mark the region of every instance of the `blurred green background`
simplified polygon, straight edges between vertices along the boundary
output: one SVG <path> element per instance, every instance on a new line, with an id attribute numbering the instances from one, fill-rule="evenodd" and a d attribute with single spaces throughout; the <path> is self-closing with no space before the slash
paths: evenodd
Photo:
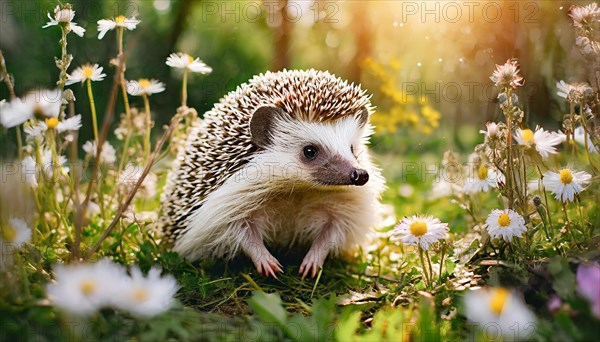
<path id="1" fill-rule="evenodd" d="M 312 68 L 326 70 L 361 84 L 372 94 L 377 113 L 373 118 L 378 134 L 372 142 L 378 152 L 411 153 L 433 152 L 438 155 L 447 148 L 461 149 L 471 147 L 478 138 L 476 133 L 486 121 L 499 119 L 495 90 L 488 78 L 496 65 L 512 57 L 519 58 L 527 85 L 518 92 L 531 126 L 542 122 L 547 128 L 556 128 L 566 106 L 556 95 L 555 83 L 559 80 L 585 80 L 595 85 L 585 67 L 590 66 L 573 47 L 575 35 L 567 16 L 570 5 L 589 3 L 580 1 L 332 1 L 325 0 L 231 1 L 194 1 L 144 0 L 140 1 L 72 1 L 76 13 L 75 22 L 87 29 L 84 39 L 70 33 L 68 50 L 75 56 L 70 70 L 86 62 L 99 63 L 108 75 L 106 81 L 94 83 L 98 112 L 103 116 L 114 70 L 109 61 L 116 53 L 116 36 L 112 31 L 102 40 L 97 39 L 96 20 L 122 15 L 136 16 L 142 21 L 136 30 L 126 32 L 126 48 L 130 50 L 126 74 L 127 79 L 154 78 L 167 83 L 167 91 L 151 97 L 153 113 L 158 125 L 167 122 L 178 106 L 180 93 L 180 76 L 164 64 L 170 52 L 181 51 L 199 57 L 215 70 L 208 76 L 192 76 L 189 82 L 189 104 L 203 113 L 225 94 L 258 73 L 285 68 Z M 38 86 L 52 87 L 59 75 L 51 55 L 60 55 L 60 30 L 55 27 L 41 29 L 57 1 L 3 1 L 0 25 L 0 47 L 4 53 L 9 72 L 13 74 L 18 96 Z M 84 114 L 81 142 L 91 138 L 92 126 L 85 123 L 89 110 L 85 88 L 78 84 L 71 86 L 77 98 L 77 112 Z M 16 154 L 11 132 L 2 131 L 3 157 Z M 141 98 L 131 98 L 133 105 L 142 107 Z M 1 98 L 8 98 L 7 89 L 1 86 Z M 116 119 L 123 109 L 117 106 Z"/>

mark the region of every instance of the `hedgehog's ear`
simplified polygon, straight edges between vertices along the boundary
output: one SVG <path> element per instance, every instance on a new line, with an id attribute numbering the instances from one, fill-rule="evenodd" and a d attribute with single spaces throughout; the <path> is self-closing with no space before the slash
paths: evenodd
<path id="1" fill-rule="evenodd" d="M 369 112 L 365 105 L 364 107 L 363 105 L 355 114 L 355 117 L 360 126 L 361 127 L 365 127 L 368 121 L 369 116 Z"/>
<path id="2" fill-rule="evenodd" d="M 256 109 L 252 116 L 249 124 L 252 141 L 256 145 L 263 148 L 269 145 L 276 117 L 280 117 L 285 113 L 281 108 L 274 106 L 264 106 Z"/>

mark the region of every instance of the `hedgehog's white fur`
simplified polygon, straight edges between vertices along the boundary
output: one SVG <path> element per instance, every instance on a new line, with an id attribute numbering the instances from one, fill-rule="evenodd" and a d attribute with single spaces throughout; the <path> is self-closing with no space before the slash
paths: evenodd
<path id="1" fill-rule="evenodd" d="M 262 221 L 258 226 L 264 227 L 261 233 L 265 241 L 288 246 L 294 243 L 311 243 L 324 223 L 323 215 L 330 215 L 341 231 L 332 242 L 333 252 L 348 251 L 364 240 L 367 230 L 378 223 L 378 197 L 384 183 L 377 169 L 371 164 L 366 149 L 355 151 L 358 156 L 360 166 L 369 172 L 371 178 L 365 187 L 344 186 L 336 187 L 301 187 L 304 182 L 310 182 L 310 176 L 290 152 L 302 137 L 311 137 L 348 158 L 354 158 L 348 147 L 353 143 L 359 147 L 369 130 L 359 130 L 357 122 L 352 118 L 326 123 L 311 123 L 289 120 L 283 125 L 289 134 L 273 136 L 273 149 L 257 153 L 246 166 L 234 174 L 220 187 L 205 198 L 201 207 L 190 216 L 188 225 L 192 228 L 177 239 L 174 249 L 192 260 L 208 257 L 234 257 L 239 251 L 245 237 L 241 225 L 244 219 L 251 217 Z M 298 188 L 294 188 L 290 178 L 297 178 Z"/>
<path id="2" fill-rule="evenodd" d="M 259 76 L 229 95 L 209 113 L 188 139 L 188 143 L 178 156 L 178 162 L 170 176 L 162 199 L 164 208 L 162 222 L 168 234 L 170 226 L 180 226 L 174 233 L 174 250 L 191 260 L 214 257 L 230 259 L 242 251 L 250 255 L 249 249 L 256 247 L 259 256 L 251 256 L 256 265 L 256 258 L 273 258 L 261 243 L 279 246 L 313 245 L 302 264 L 314 269 L 321 266 L 327 254 L 347 253 L 364 241 L 369 229 L 379 223 L 379 199 L 384 182 L 377 168 L 372 164 L 365 145 L 372 132 L 371 126 L 360 122 L 360 118 L 353 115 L 358 108 L 365 107 L 370 110 L 368 99 L 360 88 L 348 84 L 327 72 L 305 71 L 287 71 Z M 324 147 L 329 154 L 338 156 L 369 172 L 370 178 L 365 186 L 333 186 L 316 184 L 306 165 L 299 161 L 298 154 L 304 145 L 312 142 Z M 265 105 L 275 105 L 285 110 L 290 116 L 276 119 L 269 147 L 252 151 L 248 139 L 249 121 L 255 109 Z M 223 153 L 198 155 L 193 149 L 207 149 L 207 144 L 215 144 L 215 139 L 222 139 Z M 205 174 L 212 165 L 218 165 L 220 174 L 212 174 L 209 183 Z M 255 228 L 260 237 L 260 242 L 249 237 L 249 225 Z M 320 95 L 311 101 L 294 92 Z M 230 158 L 238 158 L 238 163 L 230 163 Z M 208 190 L 202 184 L 210 184 L 212 188 Z"/>

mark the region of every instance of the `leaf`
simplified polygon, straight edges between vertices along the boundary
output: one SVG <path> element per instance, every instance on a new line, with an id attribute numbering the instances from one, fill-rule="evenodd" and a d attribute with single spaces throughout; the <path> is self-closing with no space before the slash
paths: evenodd
<path id="1" fill-rule="evenodd" d="M 358 329 L 360 325 L 361 312 L 348 309 L 343 313 L 337 326 L 336 339 L 340 341 L 351 341 L 356 340 L 355 336 Z"/>
<path id="2" fill-rule="evenodd" d="M 285 330 L 287 318 L 287 314 L 284 308 L 283 308 L 281 299 L 278 293 L 274 293 L 268 294 L 261 291 L 254 291 L 252 297 L 247 301 L 249 305 L 262 321 L 269 323 L 273 323 Z"/>

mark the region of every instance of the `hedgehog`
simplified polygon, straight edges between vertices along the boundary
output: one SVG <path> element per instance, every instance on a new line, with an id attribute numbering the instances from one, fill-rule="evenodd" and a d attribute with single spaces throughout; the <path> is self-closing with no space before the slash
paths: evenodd
<path id="1" fill-rule="evenodd" d="M 276 277 L 284 268 L 266 247 L 286 249 L 304 248 L 308 250 L 299 268 L 302 278 L 316 275 L 328 256 L 349 255 L 365 243 L 371 229 L 380 223 L 380 199 L 385 183 L 380 171 L 372 162 L 367 145 L 373 129 L 368 120 L 374 109 L 366 92 L 358 85 L 351 84 L 326 71 L 310 69 L 269 72 L 256 76 L 225 96 L 195 124 L 178 153 L 161 196 L 161 210 L 159 225 L 172 249 L 190 261 L 208 258 L 230 260 L 242 252 L 251 259 L 259 274 Z"/>

